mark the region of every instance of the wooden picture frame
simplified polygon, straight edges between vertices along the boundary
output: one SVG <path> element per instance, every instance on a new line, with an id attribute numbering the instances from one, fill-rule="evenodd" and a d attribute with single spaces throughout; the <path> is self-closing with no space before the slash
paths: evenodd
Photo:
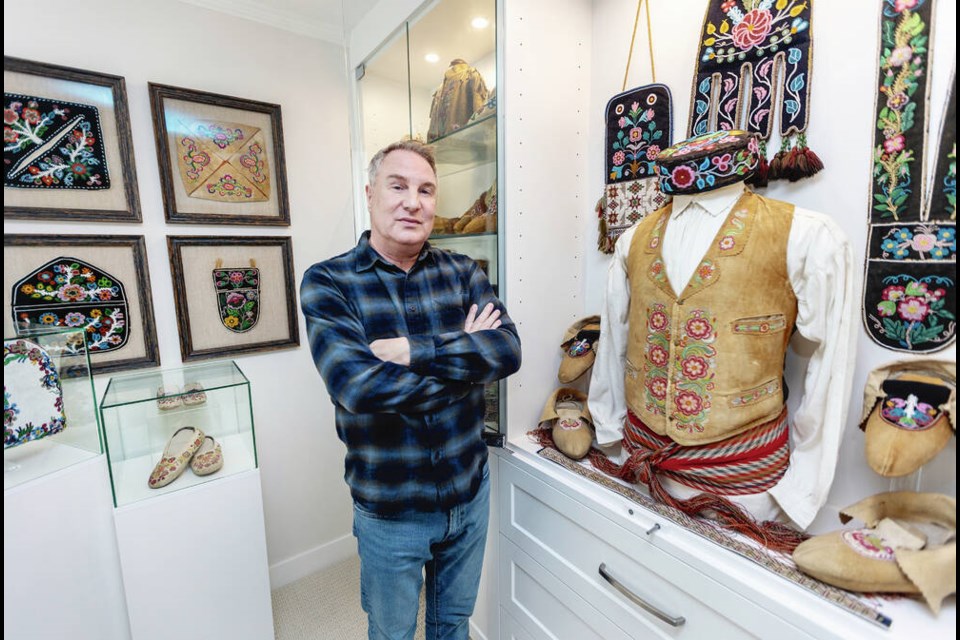
<path id="1" fill-rule="evenodd" d="M 4 219 L 136 222 L 142 221 L 124 77 L 4 56 Z"/>
<path id="2" fill-rule="evenodd" d="M 28 336 L 37 332 L 65 327 L 84 327 L 92 372 L 98 374 L 160 365 L 160 359 L 144 236 L 106 235 L 38 235 L 4 234 L 4 336 Z"/>
<path id="3" fill-rule="evenodd" d="M 296 347 L 300 345 L 297 301 L 294 279 L 291 236 L 167 236 L 182 357 L 184 361 L 226 357 Z"/>
<path id="4" fill-rule="evenodd" d="M 148 83 L 166 221 L 173 223 L 289 226 L 290 218 L 285 166 L 281 112 L 280 105 L 152 83 Z"/>

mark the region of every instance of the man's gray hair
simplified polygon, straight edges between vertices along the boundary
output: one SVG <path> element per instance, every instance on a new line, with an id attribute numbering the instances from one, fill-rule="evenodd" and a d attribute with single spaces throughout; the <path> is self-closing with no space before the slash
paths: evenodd
<path id="1" fill-rule="evenodd" d="M 368 184 L 373 185 L 375 181 L 377 173 L 384 158 L 393 151 L 402 150 L 410 151 L 419 155 L 427 162 L 436 176 L 436 164 L 433 152 L 431 148 L 425 144 L 417 140 L 402 140 L 393 143 L 380 150 L 371 160 L 367 168 L 368 176 Z"/>

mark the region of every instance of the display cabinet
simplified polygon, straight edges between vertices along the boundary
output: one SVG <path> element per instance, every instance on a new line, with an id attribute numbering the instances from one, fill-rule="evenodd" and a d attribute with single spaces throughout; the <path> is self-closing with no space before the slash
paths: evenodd
<path id="1" fill-rule="evenodd" d="M 428 143 L 435 153 L 439 185 L 435 224 L 429 241 L 433 246 L 467 255 L 477 260 L 502 298 L 500 211 L 498 206 L 497 21 L 496 0 L 442 0 L 424 5 L 355 66 L 356 123 L 355 132 L 358 232 L 370 227 L 362 190 L 366 180 L 365 165 L 380 148 L 408 136 Z M 485 423 L 489 429 L 500 431 L 503 384 L 488 385 Z"/>
<path id="2" fill-rule="evenodd" d="M 119 507 L 152 497 L 241 473 L 257 468 L 257 463 L 250 384 L 234 361 L 221 361 L 187 367 L 111 378 L 100 404 L 100 411 L 115 506 Z M 200 475 L 189 465 L 171 483 L 153 489 L 148 480 L 164 453 L 180 454 L 175 436 L 183 427 L 192 427 L 213 438 L 207 449 L 220 447 L 223 466 L 211 474 L 200 468 Z"/>
<path id="3" fill-rule="evenodd" d="M 4 490 L 102 454 L 94 390 L 83 329 L 70 329 L 20 336 L 4 340 Z"/>

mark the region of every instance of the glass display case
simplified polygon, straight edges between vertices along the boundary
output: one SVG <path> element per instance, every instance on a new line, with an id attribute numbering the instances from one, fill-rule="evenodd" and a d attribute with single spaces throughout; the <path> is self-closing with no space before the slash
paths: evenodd
<path id="1" fill-rule="evenodd" d="M 256 468 L 257 463 L 250 384 L 234 361 L 220 361 L 182 368 L 111 377 L 100 405 L 100 411 L 115 506 L 119 507 L 142 500 Z"/>
<path id="2" fill-rule="evenodd" d="M 359 155 L 367 162 L 380 148 L 408 136 L 428 143 L 435 153 L 439 185 L 435 222 L 429 241 L 433 246 L 467 255 L 479 262 L 499 296 L 501 253 L 498 204 L 497 25 L 496 0 L 443 0 L 428 3 L 387 38 L 355 69 Z M 486 388 L 487 410 L 484 423 L 491 429 L 499 432 L 504 384 L 495 382 Z M 358 196 L 359 230 L 370 228 L 363 197 Z M 358 167 L 358 187 L 366 182 L 365 172 Z"/>
<path id="3" fill-rule="evenodd" d="M 68 329 L 4 339 L 4 490 L 9 489 L 23 483 L 100 455 L 102 451 L 93 383 L 83 329 Z"/>

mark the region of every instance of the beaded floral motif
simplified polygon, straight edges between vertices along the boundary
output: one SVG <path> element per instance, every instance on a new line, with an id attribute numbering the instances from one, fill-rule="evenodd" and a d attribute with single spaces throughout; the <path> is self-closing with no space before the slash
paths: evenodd
<path id="1" fill-rule="evenodd" d="M 28 339 L 4 340 L 4 449 L 12 447 L 58 433 L 65 428 L 66 422 L 63 410 L 63 400 L 59 373 L 49 353 L 39 345 Z M 30 394 L 38 387 L 44 391 L 42 403 Z M 24 400 L 20 393 L 26 394 L 27 402 L 22 408 L 17 402 Z"/>
<path id="2" fill-rule="evenodd" d="M 110 178 L 108 173 L 98 110 L 95 106 L 25 95 L 4 93 L 4 186 L 25 188 L 101 190 L 110 188 Z"/>
<path id="3" fill-rule="evenodd" d="M 925 402 L 920 401 L 916 395 L 909 394 L 906 399 L 895 397 L 888 397 L 884 400 L 880 414 L 885 421 L 896 427 L 912 431 L 919 431 L 929 429 L 940 414 L 938 409 Z"/>
<path id="4" fill-rule="evenodd" d="M 690 135 L 704 134 L 711 129 L 711 119 L 715 120 L 714 129 L 727 130 L 743 126 L 765 138 L 770 134 L 774 111 L 780 110 L 781 133 L 785 135 L 792 130 L 802 132 L 806 127 L 810 64 L 810 2 L 806 0 L 713 0 L 709 6 L 703 29 L 691 116 Z M 784 80 L 778 106 L 772 103 L 779 93 L 781 72 Z M 742 81 L 743 74 L 748 78 L 747 83 Z"/>
<path id="5" fill-rule="evenodd" d="M 216 181 L 211 183 L 207 183 L 206 190 L 210 194 L 225 198 L 248 199 L 252 197 L 254 193 L 253 189 L 244 185 L 236 178 L 230 174 L 225 174 Z"/>
<path id="6" fill-rule="evenodd" d="M 786 328 L 786 320 L 784 314 L 776 314 L 772 315 L 760 316 L 738 319 L 732 323 L 732 329 L 733 333 L 742 334 L 749 334 L 764 335 L 777 332 L 782 331 Z"/>
<path id="7" fill-rule="evenodd" d="M 881 257 L 885 259 L 904 260 L 918 259 L 923 260 L 943 260 L 956 259 L 956 233 L 955 226 L 944 226 L 934 223 L 924 223 L 913 226 L 899 226 L 890 228 L 881 240 Z"/>
<path id="8" fill-rule="evenodd" d="M 873 530 L 869 529 L 858 529 L 860 530 L 846 531 L 841 534 L 842 540 L 851 548 L 859 554 L 875 560 L 888 561 L 895 561 L 894 549 L 886 545 L 884 539 Z"/>
<path id="9" fill-rule="evenodd" d="M 243 333 L 253 328 L 259 320 L 260 304 L 260 286 L 259 269 L 250 267 L 227 268 L 213 269 L 213 275 L 222 324 L 226 328 L 235 333 Z"/>
<path id="10" fill-rule="evenodd" d="M 771 395 L 778 393 L 781 389 L 781 382 L 778 380 L 771 380 L 764 384 L 748 390 L 730 398 L 730 405 L 734 407 L 740 407 L 749 405 L 757 402 Z"/>
<path id="11" fill-rule="evenodd" d="M 214 472 L 221 468 L 223 464 L 223 459 L 221 447 L 220 443 L 215 443 L 213 450 L 202 453 L 195 454 L 191 462 L 191 469 L 198 475 L 206 475 Z"/>
<path id="12" fill-rule="evenodd" d="M 716 341 L 715 318 L 710 318 L 706 310 L 696 309 L 691 312 L 683 322 L 679 340 L 674 357 L 674 381 L 675 393 L 671 410 L 671 417 L 677 430 L 690 432 L 702 432 L 707 421 L 714 385 L 716 351 L 712 344 Z"/>
<path id="13" fill-rule="evenodd" d="M 898 274 L 883 278 L 884 287 L 881 294 L 881 299 L 875 306 L 876 315 L 868 314 L 873 329 L 880 335 L 906 349 L 929 350 L 952 339 L 955 334 L 956 317 L 951 309 L 955 304 L 953 294 L 955 290 L 954 281 L 948 277 L 935 275 L 918 278 L 908 274 Z M 949 295 L 951 304 L 947 304 Z"/>
<path id="14" fill-rule="evenodd" d="M 184 450 L 175 456 L 167 455 L 167 451 L 164 451 L 164 455 L 156 465 L 150 476 L 148 483 L 151 487 L 162 487 L 178 477 L 190 462 L 194 454 L 201 446 L 204 436 L 199 430 L 196 430 L 196 437 Z"/>
<path id="15" fill-rule="evenodd" d="M 177 134 L 175 139 L 178 151 L 177 164 L 182 186 L 189 197 L 218 201 L 241 202 L 267 202 L 271 196 L 270 175 L 265 132 L 257 127 L 241 123 L 183 119 L 177 121 Z"/>
<path id="16" fill-rule="evenodd" d="M 609 180 L 618 180 L 628 177 L 640 178 L 654 175 L 654 161 L 661 149 L 660 143 L 664 142 L 664 132 L 655 118 L 656 112 L 649 106 L 635 101 L 628 107 L 618 104 L 615 108 L 620 115 L 618 122 L 619 130 L 610 147 L 611 156 L 607 165 L 611 167 L 609 175 Z M 658 96 L 651 94 L 650 98 L 656 102 Z"/>
<path id="17" fill-rule="evenodd" d="M 753 174 L 759 163 L 759 145 L 755 137 L 750 137 L 745 146 L 737 148 L 725 148 L 722 144 L 746 136 L 745 132 L 720 132 L 695 139 L 696 146 L 689 144 L 684 146 L 678 145 L 661 153 L 659 157 L 658 171 L 660 176 L 660 187 L 663 192 L 670 195 L 707 191 L 743 180 Z M 683 163 L 682 158 L 695 152 L 707 153 Z"/>
<path id="18" fill-rule="evenodd" d="M 647 310 L 648 323 L 645 352 L 644 381 L 646 403 L 645 407 L 648 412 L 659 415 L 666 415 L 665 402 L 667 393 L 670 340 L 671 339 L 670 322 L 663 304 L 657 303 Z"/>
<path id="19" fill-rule="evenodd" d="M 88 349 L 93 352 L 106 352 L 121 348 L 128 340 L 126 321 L 127 308 L 123 284 L 111 275 L 95 266 L 72 257 L 60 257 L 47 263 L 14 284 L 14 323 L 18 334 L 26 334 L 41 328 L 67 327 L 85 329 Z"/>
<path id="20" fill-rule="evenodd" d="M 749 212 L 745 209 L 740 209 L 733 212 L 717 243 L 718 247 L 722 255 L 727 254 L 738 248 L 738 237 L 743 236 L 746 228 L 746 218 Z M 741 240 L 746 240 L 746 236 L 744 236 Z"/>

